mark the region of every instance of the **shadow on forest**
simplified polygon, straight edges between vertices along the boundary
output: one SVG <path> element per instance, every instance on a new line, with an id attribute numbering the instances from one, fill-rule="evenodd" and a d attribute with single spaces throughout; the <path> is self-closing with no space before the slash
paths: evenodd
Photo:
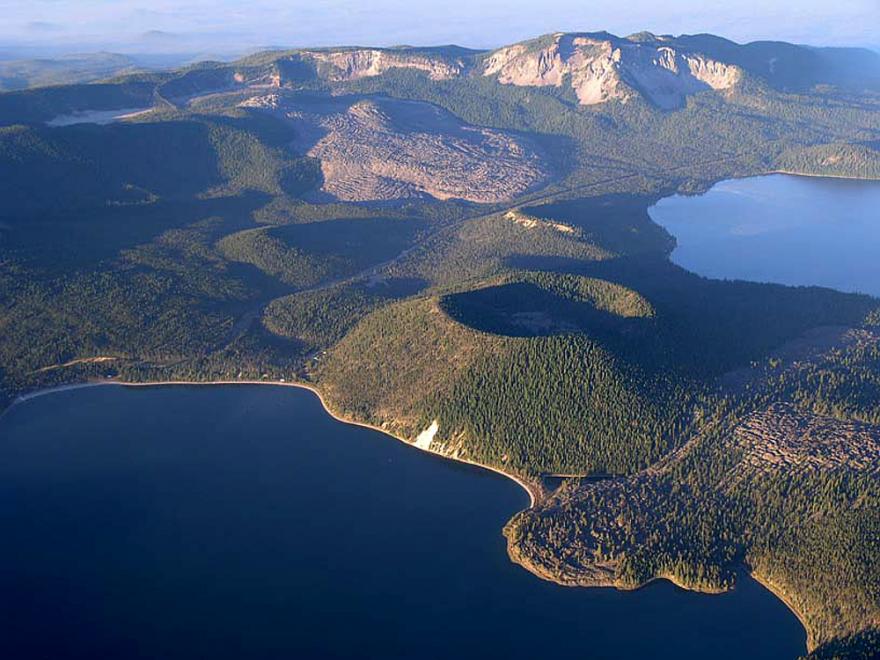
<path id="1" fill-rule="evenodd" d="M 151 241 L 167 230 L 185 227 L 204 219 L 219 219 L 218 227 L 220 231 L 229 233 L 253 226 L 252 213 L 268 202 L 268 195 L 256 191 L 234 196 L 176 201 L 163 201 L 142 205 L 101 207 L 75 213 L 40 216 L 10 227 L 2 235 L 4 247 L 15 251 L 16 255 L 26 263 L 49 272 L 94 266 L 100 262 L 114 257 L 122 250 Z"/>
<path id="2" fill-rule="evenodd" d="M 655 332 L 640 338 L 638 346 L 620 345 L 612 348 L 647 368 L 673 369 L 703 376 L 714 376 L 764 358 L 775 348 L 813 328 L 826 325 L 859 325 L 878 302 L 869 296 L 844 293 L 820 287 L 798 287 L 741 281 L 713 280 L 692 273 L 672 263 L 667 256 L 675 240 L 649 218 L 646 210 L 655 198 L 620 195 L 612 195 L 524 209 L 526 213 L 571 224 L 582 229 L 585 239 L 621 256 L 599 261 L 589 261 L 560 257 L 513 255 L 506 263 L 512 268 L 572 274 L 608 280 L 634 290 L 645 297 L 656 310 Z M 637 248 L 623 255 L 616 247 L 635 235 Z"/>
<path id="3" fill-rule="evenodd" d="M 587 301 L 575 300 L 562 296 L 529 282 L 514 282 L 444 296 L 440 303 L 445 312 L 458 322 L 483 332 L 516 337 L 530 337 L 577 333 L 586 333 L 596 337 L 625 333 L 631 334 L 645 327 L 651 321 L 646 318 L 628 318 L 599 308 Z"/>

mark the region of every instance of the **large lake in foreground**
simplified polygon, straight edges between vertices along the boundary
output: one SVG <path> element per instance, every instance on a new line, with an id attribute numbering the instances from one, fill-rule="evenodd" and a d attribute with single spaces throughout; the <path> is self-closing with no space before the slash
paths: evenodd
<path id="1" fill-rule="evenodd" d="M 781 602 L 744 575 L 734 591 L 716 597 L 685 592 L 661 581 L 631 594 L 605 589 L 570 589 L 542 581 L 508 561 L 501 526 L 529 500 L 516 484 L 498 475 L 431 456 L 374 431 L 338 423 L 327 415 L 311 392 L 289 388 L 248 386 L 129 388 L 108 386 L 53 393 L 15 406 L 0 421 L 0 653 L 3 658 L 472 658 L 793 658 L 804 651 L 805 632 Z"/>
<path id="2" fill-rule="evenodd" d="M 650 209 L 651 218 L 677 238 L 677 246 L 670 257 L 675 263 L 693 272 L 712 278 L 737 279 L 795 285 L 819 285 L 849 292 L 860 292 L 880 296 L 880 182 L 778 175 L 722 181 L 700 196 L 674 196 L 663 199 Z"/>

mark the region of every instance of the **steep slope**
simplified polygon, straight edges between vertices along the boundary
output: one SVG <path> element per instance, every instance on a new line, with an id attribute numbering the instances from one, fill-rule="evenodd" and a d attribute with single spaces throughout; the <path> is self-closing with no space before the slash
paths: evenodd
<path id="1" fill-rule="evenodd" d="M 593 105 L 612 100 L 627 102 L 640 93 L 660 108 L 671 109 L 682 105 L 686 96 L 705 90 L 723 91 L 734 87 L 742 77 L 741 68 L 711 59 L 698 52 L 679 50 L 662 38 L 643 42 L 618 38 L 606 33 L 584 34 L 557 33 L 537 40 L 506 47 L 489 54 L 484 60 L 482 74 L 486 76 L 497 76 L 499 83 L 523 86 L 562 86 L 567 80 L 582 105 Z"/>
<path id="2" fill-rule="evenodd" d="M 649 319 L 622 315 L 649 313 L 650 306 L 635 293 L 610 283 L 582 278 L 528 273 L 476 284 L 472 292 L 410 299 L 381 308 L 366 317 L 319 361 L 313 372 L 318 386 L 333 409 L 352 418 L 372 423 L 417 443 L 426 429 L 433 429 L 424 448 L 502 468 L 526 478 L 546 473 L 630 472 L 653 461 L 677 443 L 683 429 L 676 419 L 690 404 L 690 396 L 674 377 L 653 378 L 614 354 L 612 334 L 624 341 L 638 341 L 639 329 L 631 324 Z M 485 301 L 486 288 L 523 284 L 521 292 L 532 300 Z M 513 318 L 515 328 L 522 328 L 523 314 L 545 318 L 566 328 L 547 328 L 527 321 L 527 333 L 506 332 L 502 324 Z M 490 329 L 473 315 L 494 306 L 489 312 L 500 322 Z M 510 304 L 522 311 L 518 318 L 508 313 Z"/>
<path id="3" fill-rule="evenodd" d="M 272 67 L 274 83 L 281 86 L 295 85 L 312 80 L 341 83 L 380 76 L 396 71 L 418 71 L 436 82 L 470 76 L 496 76 L 501 84 L 541 87 L 571 87 L 581 104 L 592 105 L 612 100 L 624 101 L 639 96 L 666 110 L 682 105 L 686 97 L 704 90 L 727 91 L 750 77 L 778 90 L 803 92 L 822 85 L 852 90 L 876 90 L 880 85 L 880 54 L 865 48 L 818 48 L 781 42 L 763 41 L 741 44 L 713 35 L 654 35 L 647 31 L 622 38 L 606 32 L 586 33 L 557 33 L 483 52 L 454 47 L 426 48 L 349 48 L 291 51 L 250 57 L 236 64 L 242 81 L 265 73 L 267 64 Z"/>
<path id="4" fill-rule="evenodd" d="M 687 96 L 706 90 L 729 91 L 749 77 L 783 91 L 807 91 L 821 85 L 853 90 L 880 89 L 880 55 L 866 49 L 815 48 L 779 42 L 758 42 L 740 44 L 711 35 L 658 36 L 645 32 L 625 38 L 602 33 L 559 33 L 502 48 L 487 55 L 482 62 L 482 76 L 496 76 L 499 83 L 523 86 L 570 86 L 582 105 L 593 105 L 612 100 L 626 102 L 640 95 L 658 107 L 669 110 L 683 105 Z"/>
<path id="5" fill-rule="evenodd" d="M 304 51 L 302 56 L 313 61 L 316 65 L 319 75 L 333 81 L 340 81 L 380 75 L 392 69 L 410 69 L 425 73 L 433 80 L 443 80 L 461 75 L 467 68 L 466 58 L 453 54 L 448 54 L 438 49 L 372 49 L 353 49 L 321 51 Z"/>
<path id="6" fill-rule="evenodd" d="M 395 48 L 369 48 L 347 47 L 266 52 L 247 57 L 234 64 L 237 82 L 251 82 L 258 80 L 280 87 L 293 86 L 316 81 L 338 83 L 379 76 L 395 70 L 409 70 L 423 73 L 436 82 L 461 76 L 471 69 L 476 51 L 454 46 L 430 48 L 399 47 Z"/>

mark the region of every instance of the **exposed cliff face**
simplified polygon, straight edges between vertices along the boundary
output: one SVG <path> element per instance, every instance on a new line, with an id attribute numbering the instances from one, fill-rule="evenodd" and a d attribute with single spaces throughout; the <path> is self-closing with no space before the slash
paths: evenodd
<path id="1" fill-rule="evenodd" d="M 684 105 L 686 96 L 704 90 L 728 90 L 741 79 L 742 72 L 738 67 L 713 60 L 699 53 L 683 51 L 668 44 L 661 38 L 647 41 L 620 39 L 607 35 L 574 35 L 561 33 L 538 41 L 505 47 L 488 55 L 482 63 L 482 74 L 488 76 L 497 75 L 499 83 L 523 86 L 562 86 L 568 79 L 581 104 L 592 105 L 616 99 L 625 102 L 640 93 L 661 108 L 670 109 Z"/>
<path id="2" fill-rule="evenodd" d="M 741 79 L 742 71 L 739 67 L 713 59 L 693 49 L 678 46 L 676 40 L 654 37 L 622 39 L 605 33 L 591 34 L 557 34 L 505 47 L 487 54 L 461 49 L 389 49 L 367 48 L 299 51 L 276 63 L 281 75 L 272 81 L 275 85 L 317 78 L 332 83 L 341 83 L 382 75 L 394 69 L 408 69 L 425 73 L 431 80 L 446 80 L 469 75 L 496 76 L 499 83 L 507 85 L 546 87 L 571 86 L 581 104 L 592 105 L 614 100 L 625 102 L 641 94 L 662 109 L 672 109 L 683 105 L 687 95 L 710 89 L 727 91 Z"/>
<path id="3" fill-rule="evenodd" d="M 547 46 L 538 41 L 505 47 L 489 55 L 484 61 L 483 76 L 497 75 L 500 83 L 521 86 L 562 86 L 566 77 L 570 75 L 572 86 L 582 104 L 594 104 L 613 99 L 627 100 L 631 92 L 622 88 L 618 71 L 620 52 L 615 50 L 609 42 L 603 42 L 587 38 L 557 34 Z"/>
<path id="4" fill-rule="evenodd" d="M 315 62 L 321 75 L 331 81 L 346 81 L 381 75 L 394 68 L 412 69 L 424 72 L 433 80 L 441 80 L 459 76 L 465 69 L 465 62 L 460 58 L 446 58 L 436 55 L 425 55 L 406 50 L 357 49 L 333 51 L 304 51 L 303 56 Z"/>
<path id="5" fill-rule="evenodd" d="M 588 105 L 644 99 L 655 108 L 670 110 L 684 106 L 688 96 L 710 90 L 726 94 L 747 78 L 762 86 L 784 91 L 814 91 L 817 86 L 857 90 L 880 89 L 880 54 L 858 49 L 817 49 L 776 42 L 737 43 L 709 35 L 656 36 L 647 32 L 623 38 L 604 33 L 555 33 L 488 52 L 452 46 L 425 47 L 308 49 L 256 54 L 226 67 L 213 62 L 189 69 L 162 85 L 164 98 L 189 98 L 227 88 L 266 87 L 297 89 L 319 83 L 334 90 L 355 81 L 383 76 L 395 71 L 410 70 L 437 82 L 470 77 L 485 77 L 500 84 L 572 91 L 580 104 Z"/>

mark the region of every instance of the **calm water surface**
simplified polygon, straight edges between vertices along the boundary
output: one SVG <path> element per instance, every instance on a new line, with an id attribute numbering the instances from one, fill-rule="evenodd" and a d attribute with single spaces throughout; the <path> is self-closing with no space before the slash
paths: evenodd
<path id="1" fill-rule="evenodd" d="M 688 593 L 663 582 L 633 593 L 564 588 L 540 580 L 508 561 L 501 529 L 510 516 L 527 505 L 527 495 L 513 482 L 494 474 L 427 455 L 370 430 L 344 425 L 329 418 L 311 393 L 290 388 L 231 386 L 224 387 L 90 388 L 38 397 L 10 410 L 0 423 L 0 658 L 538 658 L 793 658 L 804 651 L 804 634 L 794 616 L 770 594 L 745 577 L 734 592 L 715 597 Z"/>
<path id="2" fill-rule="evenodd" d="M 723 181 L 701 196 L 673 196 L 662 200 L 650 209 L 651 218 L 676 237 L 678 244 L 672 254 L 672 261 L 693 272 L 713 278 L 738 279 L 794 285 L 819 285 L 849 292 L 860 292 L 880 296 L 880 182 L 773 175 L 761 177 Z"/>

